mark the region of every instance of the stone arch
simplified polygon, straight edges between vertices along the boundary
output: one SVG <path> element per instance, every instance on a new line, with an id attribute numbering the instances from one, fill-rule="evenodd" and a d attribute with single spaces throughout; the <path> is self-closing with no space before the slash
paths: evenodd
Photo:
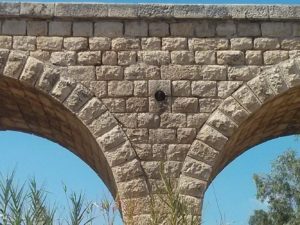
<path id="1" fill-rule="evenodd" d="M 60 67 L 40 61 L 33 57 L 29 56 L 28 52 L 13 50 L 0 50 L 0 130 L 17 130 L 32 133 L 49 139 L 62 145 L 77 155 L 83 160 L 100 176 L 115 198 L 118 192 L 121 202 L 123 215 L 126 210 L 126 199 L 148 196 L 148 185 L 138 157 L 130 142 L 118 122 L 101 101 L 85 86 L 69 78 L 65 67 Z"/>
<path id="2" fill-rule="evenodd" d="M 263 69 L 259 74 L 249 81 L 245 83 L 222 102 L 214 111 L 199 131 L 196 138 L 190 148 L 185 159 L 179 182 L 179 186 L 182 194 L 199 200 L 200 207 L 204 193 L 208 185 L 221 170 L 234 159 L 252 146 L 273 138 L 300 132 L 300 121 L 299 117 L 300 99 L 300 58 L 294 58 Z"/>

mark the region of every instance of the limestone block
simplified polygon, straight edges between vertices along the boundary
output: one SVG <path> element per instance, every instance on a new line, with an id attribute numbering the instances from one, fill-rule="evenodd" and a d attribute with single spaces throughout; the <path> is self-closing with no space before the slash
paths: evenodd
<path id="1" fill-rule="evenodd" d="M 175 96 L 190 96 L 191 92 L 191 88 L 190 81 L 186 80 L 187 81 L 172 81 L 172 95 Z"/>
<path id="2" fill-rule="evenodd" d="M 85 51 L 83 52 L 79 52 L 77 56 L 77 60 L 79 64 L 88 65 L 97 65 L 101 64 L 101 51 Z"/>
<path id="3" fill-rule="evenodd" d="M 106 111 L 100 115 L 93 120 L 91 122 L 88 126 L 90 131 L 96 136 L 98 137 L 104 134 L 109 131 L 114 127 L 118 125 L 118 123 L 111 114 L 110 112 Z"/>
<path id="4" fill-rule="evenodd" d="M 171 23 L 170 26 L 170 32 L 172 36 L 187 37 L 193 36 L 194 32 L 194 28 L 193 23 L 189 22 L 178 22 L 176 23 Z"/>
<path id="5" fill-rule="evenodd" d="M 88 46 L 87 38 L 79 37 L 71 37 L 67 38 L 64 38 L 64 48 L 68 50 L 74 51 L 83 50 L 87 50 Z"/>
<path id="6" fill-rule="evenodd" d="M 253 92 L 247 86 L 243 86 L 240 88 L 235 92 L 234 92 L 232 96 L 245 108 L 250 112 L 253 112 L 259 108 L 261 104 L 255 96 Z"/>
<path id="7" fill-rule="evenodd" d="M 7 49 L 11 49 L 12 45 L 12 37 L 10 36 L 0 36 L 0 48 Z"/>
<path id="8" fill-rule="evenodd" d="M 85 87 L 81 84 L 78 84 L 72 92 L 67 98 L 64 102 L 64 106 L 65 105 L 73 112 L 77 113 L 92 97 L 93 96 L 90 90 Z"/>
<path id="9" fill-rule="evenodd" d="M 246 51 L 245 60 L 247 65 L 262 65 L 263 60 L 262 53 L 261 51 L 254 51 L 248 50 L 250 51 Z"/>
<path id="10" fill-rule="evenodd" d="M 191 144 L 194 140 L 196 136 L 197 132 L 198 131 L 194 128 L 178 128 L 177 131 L 177 137 L 178 143 L 187 144 Z"/>
<path id="11" fill-rule="evenodd" d="M 11 51 L 8 57 L 8 59 L 5 67 L 3 73 L 4 76 L 6 76 L 14 78 L 19 78 L 19 77 L 26 62 L 27 56 L 27 55 L 25 52 L 17 50 L 13 51 Z"/>
<path id="12" fill-rule="evenodd" d="M 152 22 L 150 23 L 149 24 L 149 35 L 151 36 L 160 37 L 164 37 L 169 35 L 169 24 L 165 22 Z"/>
<path id="13" fill-rule="evenodd" d="M 126 103 L 124 98 L 103 98 L 102 100 L 103 102 L 110 112 L 114 113 L 121 112 L 119 113 L 125 112 L 125 109 Z"/>
<path id="14" fill-rule="evenodd" d="M 164 174 L 166 174 L 166 176 L 172 179 L 173 178 L 179 178 L 179 176 L 180 176 L 183 163 L 182 162 L 174 161 L 167 161 L 165 162 L 164 163 Z"/>
<path id="15" fill-rule="evenodd" d="M 192 145 L 189 152 L 188 151 L 188 156 L 193 157 L 191 158 L 197 159 L 206 163 L 209 165 L 213 165 L 217 159 L 219 152 L 214 149 L 203 142 L 199 140 L 195 140 Z"/>
<path id="16" fill-rule="evenodd" d="M 210 176 L 212 171 L 212 167 L 200 161 L 187 157 L 185 161 L 183 166 L 182 171 L 184 175 L 193 177 L 197 178 L 201 180 L 207 181 L 208 180 Z"/>
<path id="17" fill-rule="evenodd" d="M 133 4 L 110 4 L 108 7 L 108 17 L 110 17 L 117 18 L 115 17 L 122 18 L 136 18 L 138 14 L 138 6 Z"/>
<path id="18" fill-rule="evenodd" d="M 171 128 L 186 127 L 186 115 L 182 113 L 164 113 L 160 115 L 160 127 L 163 128 Z"/>
<path id="19" fill-rule="evenodd" d="M 135 156 L 135 154 L 129 141 L 127 141 L 118 146 L 105 153 L 106 157 L 108 161 L 111 166 L 116 166 L 127 161 L 128 161 L 132 160 Z"/>
<path id="20" fill-rule="evenodd" d="M 215 81 L 226 80 L 227 78 L 227 68 L 226 66 L 212 65 L 203 65 L 202 68 L 203 80 L 208 80 L 212 81 L 217 80 Z"/>
<path id="21" fill-rule="evenodd" d="M 42 62 L 34 58 L 30 57 L 29 57 L 25 65 L 22 73 L 20 77 L 20 81 L 21 80 L 25 83 L 30 85 L 33 86 L 37 80 L 41 75 L 43 73 L 44 65 Z"/>
<path id="22" fill-rule="evenodd" d="M 97 97 L 102 98 L 107 96 L 107 81 L 88 81 L 88 82 L 87 86 L 94 92 Z"/>
<path id="23" fill-rule="evenodd" d="M 169 65 L 167 66 L 161 66 L 161 78 L 165 80 L 198 80 L 202 78 L 201 68 L 200 66 L 192 65 Z"/>
<path id="24" fill-rule="evenodd" d="M 265 50 L 278 49 L 280 48 L 280 44 L 278 39 L 276 38 L 258 38 L 254 39 L 254 48 L 256 49 Z"/>
<path id="25" fill-rule="evenodd" d="M 199 22 L 194 24 L 195 29 L 195 33 L 196 37 L 213 37 L 215 34 L 216 26 L 214 22 L 205 20 L 200 20 Z"/>
<path id="26" fill-rule="evenodd" d="M 277 37 L 283 37 L 288 36 L 292 34 L 292 24 L 288 22 L 264 22 L 261 24 L 262 36 Z"/>
<path id="27" fill-rule="evenodd" d="M 148 85 L 147 81 L 134 81 L 134 96 L 148 96 Z"/>
<path id="28" fill-rule="evenodd" d="M 154 79 L 160 79 L 160 71 L 159 67 L 155 66 L 148 65 L 143 63 L 137 63 L 139 64 L 131 65 L 125 68 L 124 73 L 125 79 L 134 80 L 138 80 L 147 79 L 145 80 Z"/>
<path id="29" fill-rule="evenodd" d="M 103 51 L 102 58 L 102 64 L 105 65 L 117 65 L 118 57 L 117 52 L 113 51 L 105 51 L 104 53 Z"/>
<path id="30" fill-rule="evenodd" d="M 139 37 L 143 37 L 148 36 L 148 24 L 144 21 L 127 21 L 129 22 L 125 22 L 125 35 L 128 36 Z"/>
<path id="31" fill-rule="evenodd" d="M 294 23 L 292 26 L 293 32 L 293 36 L 299 37 L 300 35 L 300 23 Z"/>
<path id="32" fill-rule="evenodd" d="M 47 35 L 48 31 L 47 21 L 27 21 L 27 35 L 34 36 L 42 36 Z"/>
<path id="33" fill-rule="evenodd" d="M 53 15 L 60 17 L 75 17 L 79 18 L 96 17 L 107 17 L 108 13 L 108 10 L 107 5 L 99 4 L 75 4 L 77 3 L 70 4 L 60 3 L 56 3 L 55 6 L 55 14 Z"/>
<path id="34" fill-rule="evenodd" d="M 188 40 L 189 49 L 192 50 L 196 50 L 194 51 L 201 50 L 224 50 L 228 49 L 229 45 L 229 43 L 228 39 L 222 38 L 192 38 Z"/>
<path id="35" fill-rule="evenodd" d="M 127 136 L 131 142 L 136 143 L 147 143 L 149 138 L 148 134 L 148 130 L 146 128 L 142 128 L 128 129 L 127 127 L 126 132 Z"/>
<path id="36" fill-rule="evenodd" d="M 161 144 L 175 143 L 176 141 L 176 130 L 172 129 L 149 129 L 149 141 L 152 143 L 163 143 Z"/>
<path id="37" fill-rule="evenodd" d="M 281 48 L 285 50 L 299 50 L 300 48 L 300 39 L 298 38 L 289 38 L 287 39 L 283 39 L 281 42 Z"/>
<path id="38" fill-rule="evenodd" d="M 69 66 L 68 69 L 68 75 L 73 79 L 76 81 L 90 81 L 95 80 L 95 67 L 93 66 Z"/>
<path id="39" fill-rule="evenodd" d="M 156 65 L 156 66 L 169 64 L 171 60 L 170 57 L 170 53 L 167 51 L 140 51 L 138 55 L 139 61 L 141 61 L 147 64 L 152 65 Z"/>
<path id="40" fill-rule="evenodd" d="M 123 127 L 130 128 L 136 128 L 137 126 L 137 113 L 115 113 L 113 114 L 117 120 Z"/>
<path id="41" fill-rule="evenodd" d="M 0 51 L 0 72 L 2 75 L 5 65 L 6 67 L 6 62 L 9 55 L 9 50 L 3 49 L 1 50 Z"/>
<path id="42" fill-rule="evenodd" d="M 141 169 L 141 165 L 139 161 L 140 160 L 134 159 L 132 160 L 127 162 L 121 165 L 115 166 L 112 169 L 114 176 L 117 182 L 122 182 L 134 179 L 135 178 L 141 177 L 143 174 L 143 170 Z"/>
<path id="43" fill-rule="evenodd" d="M 187 127 L 194 128 L 200 128 L 206 121 L 208 119 L 209 113 L 191 113 L 193 114 L 188 114 L 187 117 Z M 200 107 L 202 107 L 201 104 Z"/>
<path id="44" fill-rule="evenodd" d="M 96 67 L 96 74 L 97 80 L 122 80 L 123 78 L 123 71 L 122 67 L 118 66 L 109 66 L 103 65 L 105 66 L 100 66 Z"/>
<path id="45" fill-rule="evenodd" d="M 44 71 L 40 78 L 36 84 L 36 87 L 43 91 L 47 93 L 51 91 L 56 83 L 57 83 L 61 75 L 63 77 L 67 70 L 65 68 L 61 68 L 50 66 L 45 66 L 44 69 Z"/>
<path id="46" fill-rule="evenodd" d="M 241 51 L 218 51 L 217 54 L 217 60 L 218 64 L 238 65 L 243 65 L 245 61 L 244 53 Z"/>
<path id="47" fill-rule="evenodd" d="M 37 49 L 43 50 L 47 50 L 54 51 L 60 50 L 62 49 L 63 39 L 62 37 L 44 37 L 40 36 L 42 37 L 37 37 Z"/>
<path id="48" fill-rule="evenodd" d="M 216 56 L 215 51 L 207 50 L 209 51 L 196 51 L 195 54 L 195 62 L 198 64 L 215 64 L 216 62 Z"/>
<path id="49" fill-rule="evenodd" d="M 221 98 L 225 98 L 232 94 L 232 93 L 240 87 L 243 83 L 242 81 L 221 81 L 217 83 L 218 95 Z"/>
<path id="50" fill-rule="evenodd" d="M 232 36 L 236 34 L 236 24 L 232 21 L 225 21 L 227 22 L 223 22 L 217 23 L 216 30 L 217 35 L 220 36 Z"/>
<path id="51" fill-rule="evenodd" d="M 108 132 L 107 132 L 98 138 L 97 137 L 97 141 L 102 148 L 103 151 L 108 151 L 118 146 L 126 141 L 126 137 L 120 127 L 116 126 Z M 123 191 L 122 193 L 124 193 Z"/>
<path id="52" fill-rule="evenodd" d="M 175 112 L 189 113 L 193 113 L 198 111 L 198 100 L 197 98 L 193 98 L 189 97 L 190 98 L 184 97 L 176 97 L 178 98 L 174 98 L 172 104 L 172 111 Z"/>
<path id="53" fill-rule="evenodd" d="M 232 97 L 231 96 L 227 98 L 220 104 L 219 109 L 231 118 L 232 118 L 235 123 L 240 124 L 246 119 L 248 118 L 249 114 L 239 103 L 239 102 Z"/>
<path id="54" fill-rule="evenodd" d="M 76 36 L 89 37 L 93 36 L 93 23 L 91 22 L 73 22 L 73 36 Z"/>
<path id="55" fill-rule="evenodd" d="M 136 62 L 137 55 L 136 52 L 132 51 L 120 51 L 122 52 L 118 52 L 118 64 L 120 65 L 124 65 L 122 66 L 126 65 L 135 64 Z"/>
<path id="56" fill-rule="evenodd" d="M 169 51 L 176 50 L 186 50 L 187 48 L 187 38 L 181 38 L 179 37 L 173 38 L 165 37 L 167 38 L 162 38 L 162 50 L 171 50 Z"/>
<path id="57" fill-rule="evenodd" d="M 260 71 L 260 68 L 257 66 L 236 66 L 234 67 L 228 67 L 228 76 L 229 80 L 235 80 L 246 81 L 250 80 L 256 76 Z"/>
<path id="58" fill-rule="evenodd" d="M 134 144 L 134 148 L 139 158 L 144 161 L 145 160 L 153 160 L 152 153 L 151 144 Z"/>
<path id="59" fill-rule="evenodd" d="M 209 98 L 205 99 L 205 98 L 203 99 L 199 99 L 199 112 L 202 113 L 209 113 L 215 110 L 217 106 L 221 103 L 222 100 L 218 99 Z"/>
<path id="60" fill-rule="evenodd" d="M 68 96 L 75 87 L 75 84 L 68 79 L 64 78 L 60 78 L 60 79 L 56 84 L 52 90 L 51 93 L 51 95 L 60 101 L 63 102 Z"/>
<path id="61" fill-rule="evenodd" d="M 110 96 L 117 97 L 128 96 L 132 96 L 133 94 L 133 82 L 131 81 L 109 81 L 108 84 L 108 95 Z"/>
<path id="62" fill-rule="evenodd" d="M 55 65 L 64 66 L 66 66 L 75 65 L 76 61 L 76 53 L 73 51 L 66 51 L 62 52 L 60 51 L 58 52 L 53 52 L 51 53 L 50 62 Z"/>
<path id="63" fill-rule="evenodd" d="M 148 98 L 147 98 L 131 97 L 133 98 L 128 98 L 126 101 L 126 108 L 127 112 L 148 112 Z"/>
<path id="64" fill-rule="evenodd" d="M 120 51 L 125 50 L 139 50 L 140 48 L 140 40 L 136 38 L 114 38 L 112 41 L 112 50 Z"/>
<path id="65" fill-rule="evenodd" d="M 180 178 L 179 188 L 180 192 L 181 193 L 186 195 L 193 196 L 198 198 L 202 198 L 204 193 L 206 189 L 207 183 L 198 179 L 185 176 L 182 175 Z"/>
<path id="66" fill-rule="evenodd" d="M 20 15 L 32 16 L 49 17 L 53 16 L 54 14 L 54 4 L 33 3 L 28 2 L 25 2 L 21 3 Z"/>
<path id="67" fill-rule="evenodd" d="M 154 96 L 157 91 L 162 91 L 168 96 L 172 95 L 171 94 L 171 81 L 167 80 L 149 80 L 148 87 L 149 85 L 149 92 L 148 92 L 150 96 Z"/>
<path id="68" fill-rule="evenodd" d="M 38 51 L 34 51 L 30 52 L 30 56 L 31 56 L 42 61 L 46 62 L 50 60 L 50 52 L 41 50 L 36 50 Z"/>
<path id="69" fill-rule="evenodd" d="M 5 20 L 4 21 L 2 25 L 2 34 L 11 35 L 26 35 L 26 21 L 24 20 L 18 20 L 14 19 L 8 20 L 9 19 Z"/>
<path id="70" fill-rule="evenodd" d="M 106 108 L 98 98 L 94 97 L 95 98 L 90 99 L 80 111 L 78 114 L 79 118 L 86 124 L 89 124 L 102 114 L 107 110 Z"/>
<path id="71" fill-rule="evenodd" d="M 172 51 L 171 54 L 171 60 L 173 64 L 179 64 L 183 65 L 188 64 L 186 65 L 193 64 L 194 60 L 194 53 L 190 51 Z"/>
<path id="72" fill-rule="evenodd" d="M 160 118 L 157 114 L 153 113 L 139 113 L 138 116 L 138 127 L 147 128 L 158 128 L 160 124 Z"/>
<path id="73" fill-rule="evenodd" d="M 141 41 L 141 46 L 142 50 L 160 50 L 161 48 L 161 44 L 162 42 L 160 38 L 154 37 L 150 37 L 152 38 L 142 38 Z"/>
<path id="74" fill-rule="evenodd" d="M 215 128 L 225 136 L 228 137 L 230 137 L 233 133 L 236 130 L 237 126 L 232 120 L 219 110 L 216 110 L 209 118 L 206 123 Z"/>
<path id="75" fill-rule="evenodd" d="M 240 22 L 236 25 L 238 26 L 237 29 L 238 29 L 237 31 L 239 36 L 248 37 L 252 37 L 261 36 L 260 24 L 256 22 Z"/>
<path id="76" fill-rule="evenodd" d="M 255 94 L 260 101 L 262 103 L 271 98 L 275 96 L 275 94 L 273 90 L 271 89 L 266 80 L 265 77 L 261 76 L 258 76 L 253 79 L 247 82 L 247 84 Z"/>
<path id="77" fill-rule="evenodd" d="M 144 179 L 140 178 L 141 179 L 137 179 L 120 183 L 118 185 L 119 188 L 118 189 L 120 193 L 120 196 L 125 198 L 141 197 L 146 195 L 147 193 L 148 195 L 147 185 Z"/>
<path id="78" fill-rule="evenodd" d="M 192 91 L 192 95 L 198 97 L 212 97 L 216 96 L 217 92 L 217 87 L 216 85 L 217 83 L 213 81 L 193 81 L 191 87 Z"/>
<path id="79" fill-rule="evenodd" d="M 120 22 L 102 21 L 100 22 L 96 22 L 94 26 L 94 34 L 95 36 L 110 37 L 119 37 L 123 36 L 123 24 L 124 23 Z"/>
<path id="80" fill-rule="evenodd" d="M 18 50 L 31 51 L 32 51 L 36 49 L 36 37 L 30 36 L 14 36 L 13 39 L 13 48 Z"/>
<path id="81" fill-rule="evenodd" d="M 231 45 L 231 49 L 236 50 L 245 50 L 252 49 L 253 47 L 252 38 L 231 38 L 230 41 Z"/>
<path id="82" fill-rule="evenodd" d="M 72 23 L 68 21 L 50 21 L 49 24 L 49 35 L 52 36 L 69 36 L 71 35 L 71 31 Z"/>
<path id="83" fill-rule="evenodd" d="M 169 147 L 168 148 L 166 154 L 168 160 L 177 161 L 183 161 L 190 147 L 190 145 L 188 144 L 171 144 L 167 146 Z"/>
<path id="84" fill-rule="evenodd" d="M 264 61 L 265 64 L 268 65 L 276 64 L 283 61 L 288 59 L 289 57 L 288 51 L 275 50 L 273 51 L 267 51 L 263 53 Z"/>
<path id="85" fill-rule="evenodd" d="M 111 47 L 111 39 L 106 37 L 93 37 L 89 38 L 89 46 L 90 50 L 109 50 Z"/>
<path id="86" fill-rule="evenodd" d="M 161 177 L 160 173 L 161 171 L 161 162 L 157 161 L 145 161 L 147 162 L 142 162 L 142 166 L 145 171 L 146 174 L 148 178 L 156 179 L 160 179 Z"/>
<path id="87" fill-rule="evenodd" d="M 214 148 L 218 151 L 222 151 L 224 146 L 226 143 L 228 139 L 228 138 L 218 131 L 210 126 L 209 126 L 205 124 L 201 129 L 198 134 L 197 137 L 197 139 L 202 141 L 206 144 Z"/>

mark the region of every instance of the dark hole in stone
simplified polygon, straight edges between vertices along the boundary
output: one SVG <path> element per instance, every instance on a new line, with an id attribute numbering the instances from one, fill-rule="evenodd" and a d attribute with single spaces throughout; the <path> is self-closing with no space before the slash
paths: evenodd
<path id="1" fill-rule="evenodd" d="M 157 101 L 161 101 L 165 100 L 166 96 L 166 94 L 162 91 L 160 90 L 155 93 L 155 98 Z"/>

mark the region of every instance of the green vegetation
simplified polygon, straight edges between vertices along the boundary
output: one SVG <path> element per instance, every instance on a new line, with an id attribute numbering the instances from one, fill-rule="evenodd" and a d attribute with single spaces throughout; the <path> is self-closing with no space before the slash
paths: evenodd
<path id="1" fill-rule="evenodd" d="M 267 205 L 267 209 L 255 210 L 253 215 L 249 218 L 249 225 L 300 225 L 300 159 L 293 150 L 289 150 L 272 163 L 272 169 L 270 174 L 259 176 L 261 175 L 254 175 L 254 179 L 257 187 L 257 199 L 264 203 Z"/>

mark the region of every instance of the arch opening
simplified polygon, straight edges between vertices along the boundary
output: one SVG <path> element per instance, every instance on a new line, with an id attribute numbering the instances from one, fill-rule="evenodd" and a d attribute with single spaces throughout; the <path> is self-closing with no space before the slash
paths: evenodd
<path id="1" fill-rule="evenodd" d="M 43 137 L 61 145 L 76 155 L 95 171 L 108 188 L 114 197 L 116 196 L 116 185 L 110 168 L 98 144 L 93 136 L 80 120 L 60 103 L 51 97 L 31 87 L 24 84 L 17 80 L 1 76 L 0 79 L 0 130 L 11 130 L 34 134 Z"/>

